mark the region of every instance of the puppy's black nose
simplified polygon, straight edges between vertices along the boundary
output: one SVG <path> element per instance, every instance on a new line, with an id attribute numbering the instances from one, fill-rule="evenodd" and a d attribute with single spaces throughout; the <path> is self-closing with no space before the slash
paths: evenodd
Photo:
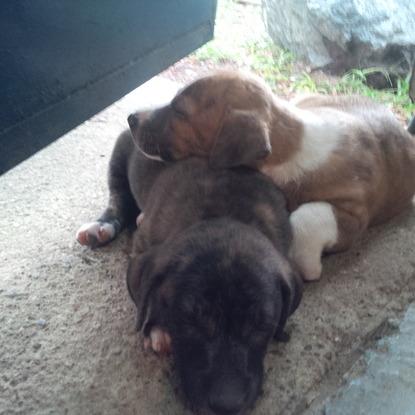
<path id="1" fill-rule="evenodd" d="M 245 401 L 245 396 L 242 384 L 235 383 L 227 384 L 220 382 L 220 384 L 215 385 L 210 392 L 208 400 L 209 407 L 215 414 L 220 415 L 238 415 L 243 408 Z"/>
<path id="2" fill-rule="evenodd" d="M 137 115 L 135 114 L 130 114 L 127 119 L 128 123 L 130 127 L 130 128 L 134 128 L 138 126 L 139 124 L 139 120 Z"/>

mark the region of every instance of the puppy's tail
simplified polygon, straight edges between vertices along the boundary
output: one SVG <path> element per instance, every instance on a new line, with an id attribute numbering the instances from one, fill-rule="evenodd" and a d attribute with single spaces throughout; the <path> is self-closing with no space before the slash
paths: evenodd
<path id="1" fill-rule="evenodd" d="M 408 126 L 407 130 L 410 134 L 415 135 L 415 115 L 414 115 L 411 120 Z"/>

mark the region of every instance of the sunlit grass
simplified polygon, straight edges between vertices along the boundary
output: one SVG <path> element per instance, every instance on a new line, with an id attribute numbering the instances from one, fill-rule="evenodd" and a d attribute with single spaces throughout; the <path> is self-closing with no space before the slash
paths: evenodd
<path id="1" fill-rule="evenodd" d="M 260 8 L 243 8 L 231 0 L 220 0 L 218 4 L 218 10 L 215 34 L 215 39 L 196 51 L 193 56 L 201 62 L 211 62 L 215 64 L 230 62 L 241 68 L 250 70 L 256 73 L 266 81 L 275 92 L 284 94 L 300 92 L 305 92 L 336 95 L 343 94 L 357 94 L 367 96 L 391 106 L 400 113 L 408 117 L 415 111 L 415 106 L 409 99 L 409 78 L 396 79 L 394 88 L 388 73 L 381 68 L 352 69 L 341 77 L 328 80 L 322 80 L 309 71 L 304 70 L 305 64 L 296 65 L 296 59 L 292 53 L 273 44 L 260 27 Z M 374 73 L 380 73 L 385 77 L 386 83 L 391 86 L 386 89 L 378 90 L 368 86 L 367 77 Z"/>

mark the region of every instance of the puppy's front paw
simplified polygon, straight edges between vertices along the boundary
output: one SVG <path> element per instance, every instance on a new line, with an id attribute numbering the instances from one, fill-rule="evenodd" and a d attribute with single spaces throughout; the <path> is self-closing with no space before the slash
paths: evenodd
<path id="1" fill-rule="evenodd" d="M 150 336 L 144 339 L 144 347 L 146 351 L 150 348 L 156 353 L 160 355 L 167 355 L 171 353 L 171 340 L 170 335 L 159 327 L 153 327 L 150 332 Z"/>
<path id="2" fill-rule="evenodd" d="M 97 221 L 84 224 L 78 230 L 76 234 L 76 238 L 78 242 L 82 245 L 89 246 L 93 248 L 104 245 L 113 239 L 115 235 L 115 229 L 113 224 L 104 222 L 99 222 Z"/>
<path id="3" fill-rule="evenodd" d="M 304 281 L 316 281 L 320 279 L 322 271 L 322 265 L 320 257 L 319 259 L 320 253 L 310 257 L 306 254 L 304 255 L 296 255 L 292 256 L 292 258 L 299 268 L 302 275 Z"/>
<path id="4" fill-rule="evenodd" d="M 300 264 L 300 268 L 303 274 L 303 277 L 304 281 L 316 281 L 320 279 L 321 277 L 322 269 L 322 265 L 320 260 L 316 261 L 313 263 Z"/>

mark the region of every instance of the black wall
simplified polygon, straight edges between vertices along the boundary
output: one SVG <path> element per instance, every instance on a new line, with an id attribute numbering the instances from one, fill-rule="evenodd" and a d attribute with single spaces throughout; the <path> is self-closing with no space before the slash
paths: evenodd
<path id="1" fill-rule="evenodd" d="M 216 0 L 49 0 L 14 0 L 3 2 L 0 9 L 0 174 L 4 172 L 116 100 L 212 38 L 216 4 Z"/>

